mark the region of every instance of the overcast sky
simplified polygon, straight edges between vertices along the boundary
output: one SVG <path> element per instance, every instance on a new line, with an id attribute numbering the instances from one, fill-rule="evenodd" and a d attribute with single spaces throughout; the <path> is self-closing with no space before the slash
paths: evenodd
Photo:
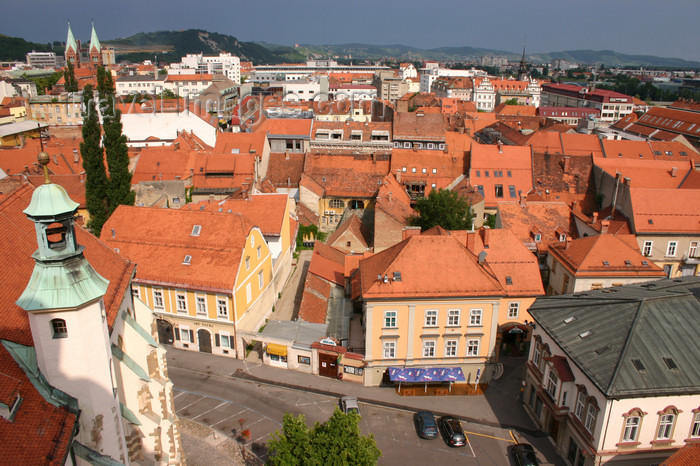
<path id="1" fill-rule="evenodd" d="M 36 42 L 66 41 L 66 22 L 70 20 L 76 38 L 86 40 L 90 38 L 90 22 L 94 20 L 99 39 L 104 40 L 128 36 L 140 32 L 196 28 L 232 35 L 243 41 L 263 41 L 287 45 L 302 43 L 319 45 L 355 42 L 375 44 L 401 44 L 424 48 L 447 46 L 471 46 L 520 52 L 526 35 L 528 53 L 584 49 L 600 50 L 609 49 L 624 53 L 676 57 L 700 61 L 700 1 L 696 0 L 407 0 L 263 0 L 242 2 L 233 0 L 115 0 L 107 2 L 99 0 L 0 0 L 4 12 L 0 17 L 0 33 Z"/>

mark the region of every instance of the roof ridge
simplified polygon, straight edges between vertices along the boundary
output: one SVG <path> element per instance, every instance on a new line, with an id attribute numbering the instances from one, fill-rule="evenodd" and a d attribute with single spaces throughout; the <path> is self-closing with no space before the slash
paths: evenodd
<path id="1" fill-rule="evenodd" d="M 646 297 L 642 297 L 638 304 L 634 319 L 627 334 L 624 345 L 621 351 L 612 376 L 611 377 L 604 393 L 608 397 L 612 391 L 612 388 L 619 373 L 622 364 L 621 362 L 624 358 L 630 345 L 632 335 L 640 317 L 642 307 L 646 301 Z"/>

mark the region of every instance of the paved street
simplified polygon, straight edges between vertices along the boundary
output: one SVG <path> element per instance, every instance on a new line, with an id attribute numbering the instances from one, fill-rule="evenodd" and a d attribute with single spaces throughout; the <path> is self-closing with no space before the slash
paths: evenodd
<path id="1" fill-rule="evenodd" d="M 175 406 L 179 416 L 196 422 L 234 438 L 239 438 L 241 428 L 250 430 L 252 436 L 247 446 L 264 460 L 267 452 L 265 445 L 275 431 L 281 429 L 281 420 L 285 412 L 306 415 L 307 425 L 327 421 L 339 401 L 337 397 L 211 374 L 206 375 L 201 372 L 170 365 L 170 376 L 175 385 Z M 463 421 L 463 426 L 468 435 L 469 441 L 467 447 L 454 449 L 447 447 L 441 439 L 423 440 L 417 437 L 412 421 L 412 411 L 397 409 L 361 402 L 362 419 L 360 425 L 363 434 L 373 433 L 383 454 L 379 464 L 414 464 L 438 462 L 444 464 L 509 465 L 506 449 L 510 442 L 508 430 Z"/>

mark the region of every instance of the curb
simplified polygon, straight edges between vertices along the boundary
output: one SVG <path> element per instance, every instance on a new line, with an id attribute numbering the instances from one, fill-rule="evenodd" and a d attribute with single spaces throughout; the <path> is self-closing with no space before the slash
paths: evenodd
<path id="1" fill-rule="evenodd" d="M 320 395 L 336 398 L 346 394 L 316 388 L 303 386 L 261 378 L 246 372 L 242 369 L 238 369 L 232 374 L 226 375 L 203 371 L 172 364 L 175 367 L 182 369 L 214 375 L 285 388 L 298 391 L 314 393 Z M 528 427 L 515 424 L 503 424 L 442 412 L 433 412 L 437 417 L 449 415 L 466 422 L 478 425 L 509 430 L 516 430 L 537 438 L 547 436 L 544 432 Z M 422 409 L 410 407 L 396 403 L 377 400 L 358 396 L 358 400 L 366 404 L 415 413 Z"/>

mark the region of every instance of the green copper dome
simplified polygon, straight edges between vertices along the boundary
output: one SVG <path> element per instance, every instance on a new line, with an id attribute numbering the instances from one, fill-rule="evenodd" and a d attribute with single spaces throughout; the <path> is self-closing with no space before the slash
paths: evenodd
<path id="1" fill-rule="evenodd" d="M 76 211 L 79 205 L 70 198 L 64 188 L 58 185 L 52 183 L 50 184 L 44 184 L 38 187 L 34 192 L 29 206 L 23 212 L 30 217 L 51 217 Z"/>

